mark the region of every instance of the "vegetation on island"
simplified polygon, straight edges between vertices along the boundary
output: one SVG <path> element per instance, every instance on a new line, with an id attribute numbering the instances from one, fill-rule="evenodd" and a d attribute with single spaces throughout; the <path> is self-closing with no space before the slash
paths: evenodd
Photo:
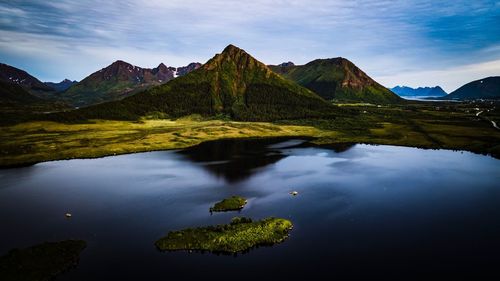
<path id="1" fill-rule="evenodd" d="M 230 197 L 222 200 L 222 201 L 215 203 L 213 207 L 210 208 L 210 212 L 219 212 L 234 211 L 241 210 L 246 205 L 247 201 L 245 198 L 238 196 L 232 196 Z"/>
<path id="2" fill-rule="evenodd" d="M 79 260 L 79 256 L 86 246 L 86 242 L 81 240 L 68 240 L 57 242 L 48 242 L 24 249 L 15 249 L 10 251 L 4 256 L 0 257 L 0 280 L 7 281 L 33 281 L 50 280 L 65 271 L 77 265 Z"/>
<path id="3" fill-rule="evenodd" d="M 187 250 L 207 251 L 217 253 L 223 253 L 232 254 L 246 251 L 257 246 L 273 245 L 284 241 L 288 236 L 289 232 L 292 228 L 292 224 L 289 220 L 271 217 L 258 221 L 252 221 L 251 219 L 242 217 L 234 217 L 230 224 L 203 227 L 193 228 L 170 232 L 164 237 L 158 240 L 155 244 L 158 249 L 164 251 Z"/>

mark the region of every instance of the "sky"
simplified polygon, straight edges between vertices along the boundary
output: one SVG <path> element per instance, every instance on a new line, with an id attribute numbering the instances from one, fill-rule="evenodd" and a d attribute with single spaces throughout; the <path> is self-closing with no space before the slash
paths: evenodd
<path id="1" fill-rule="evenodd" d="M 391 1 L 383 0 L 312 0 L 306 1 L 286 0 L 124 0 L 120 1 L 72 0 L 34 1 L 0 0 L 0 61 L 25 70 L 43 81 L 79 80 L 119 59 L 143 67 L 156 67 L 161 61 L 169 66 L 182 66 L 194 61 L 205 62 L 229 44 L 238 46 L 266 64 L 277 64 L 287 61 L 303 64 L 318 58 L 346 57 L 384 86 L 406 85 L 411 87 L 440 85 L 449 92 L 468 82 L 490 76 L 500 76 L 500 1 L 424 0 Z"/>

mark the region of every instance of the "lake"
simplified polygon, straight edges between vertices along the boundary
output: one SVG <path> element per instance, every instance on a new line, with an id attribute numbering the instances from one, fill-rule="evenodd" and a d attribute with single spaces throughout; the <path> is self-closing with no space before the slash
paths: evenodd
<path id="1" fill-rule="evenodd" d="M 464 278 L 492 274 L 500 277 L 500 160 L 467 152 L 356 144 L 327 147 L 314 147 L 299 139 L 270 139 L 266 140 L 231 140 L 211 142 L 185 150 L 141 153 L 101 158 L 47 162 L 28 167 L 0 170 L 0 253 L 5 253 L 12 248 L 21 248 L 47 241 L 82 239 L 87 241 L 88 247 L 83 251 L 78 267 L 60 276 L 57 280 L 140 280 L 200 277 L 209 279 L 232 276 L 237 279 L 274 278 L 278 280 L 322 276 L 345 279 L 362 278 L 407 279 L 439 276 Z M 237 214 L 257 219 L 273 216 L 290 219 L 295 225 L 286 242 L 270 247 L 260 247 L 236 256 L 194 252 L 159 252 L 153 243 L 171 230 L 229 222 Z M 213 203 L 231 195 L 240 195 L 248 198 L 248 205 L 240 212 L 210 214 L 209 208 Z M 72 219 L 65 218 L 66 211 L 72 213 Z M 294 190 L 300 193 L 296 196 L 289 195 Z"/>

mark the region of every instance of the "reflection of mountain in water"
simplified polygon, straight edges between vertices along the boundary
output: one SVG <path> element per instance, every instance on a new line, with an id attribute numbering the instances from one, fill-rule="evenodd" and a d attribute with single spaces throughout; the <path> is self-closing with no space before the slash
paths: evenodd
<path id="1" fill-rule="evenodd" d="M 325 149 L 333 150 L 334 152 L 339 153 L 347 151 L 352 148 L 355 144 L 356 143 L 334 143 L 332 144 L 318 145 L 317 147 Z"/>
<path id="2" fill-rule="evenodd" d="M 286 139 L 280 138 L 275 138 L 271 139 L 223 140 L 202 143 L 202 144 L 178 152 L 184 155 L 190 160 L 198 163 L 207 170 L 219 177 L 223 177 L 227 182 L 236 182 L 244 180 L 256 173 L 257 169 L 275 163 L 285 157 L 279 149 L 284 147 L 282 145 L 274 146 L 278 144 L 285 143 Z"/>

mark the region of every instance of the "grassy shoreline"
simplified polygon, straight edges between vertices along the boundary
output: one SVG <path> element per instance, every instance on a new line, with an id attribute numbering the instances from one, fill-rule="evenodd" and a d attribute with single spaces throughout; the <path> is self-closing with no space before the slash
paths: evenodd
<path id="1" fill-rule="evenodd" d="M 307 136 L 320 133 L 320 130 L 311 127 L 297 126 L 282 126 L 258 122 L 252 123 L 214 120 L 200 121 L 186 120 L 146 120 L 139 122 L 96 120 L 88 124 L 66 124 L 51 122 L 31 122 L 5 127 L 0 127 L 0 168 L 19 167 L 47 161 L 60 160 L 94 158 L 124 154 L 143 152 L 186 148 L 207 141 L 232 138 L 254 138 Z"/>
<path id="2" fill-rule="evenodd" d="M 36 121 L 0 127 L 0 168 L 19 167 L 47 161 L 92 158 L 142 152 L 188 148 L 207 141 L 240 138 L 305 137 L 312 138 L 311 145 L 327 145 L 343 143 L 357 143 L 404 146 L 431 149 L 464 150 L 500 158 L 500 131 L 492 127 L 490 123 L 475 115 L 478 104 L 442 105 L 438 107 L 433 104 L 422 104 L 386 107 L 379 107 L 364 105 L 340 105 L 351 108 L 354 113 L 348 116 L 341 116 L 330 120 L 316 119 L 270 122 L 243 122 L 223 120 L 207 120 L 195 115 L 174 120 L 160 119 L 145 119 L 134 121 L 91 120 L 86 124 L 70 124 L 42 121 Z M 488 111 L 489 118 L 495 119 L 500 115 L 497 111 Z"/>

